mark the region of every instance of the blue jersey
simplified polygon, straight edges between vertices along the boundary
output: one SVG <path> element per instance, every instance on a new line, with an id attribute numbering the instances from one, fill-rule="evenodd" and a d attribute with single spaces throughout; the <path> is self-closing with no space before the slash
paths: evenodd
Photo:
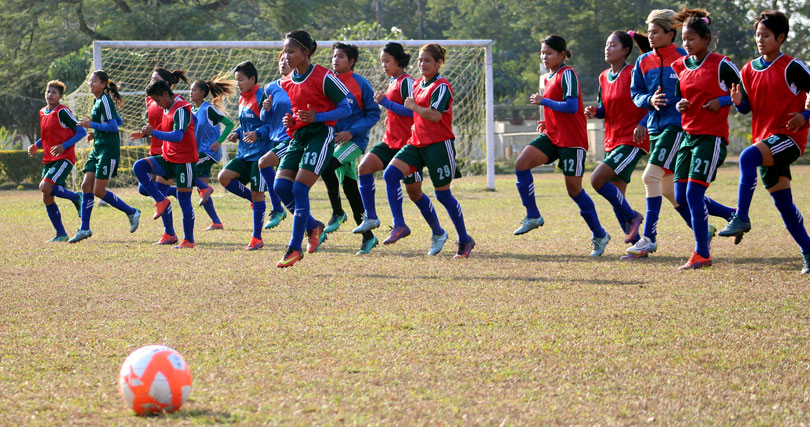
<path id="1" fill-rule="evenodd" d="M 647 129 L 650 134 L 656 134 L 662 132 L 667 126 L 674 126 L 681 127 L 681 114 L 677 110 L 676 104 L 681 98 L 676 95 L 678 83 L 678 77 L 671 65 L 674 61 L 687 54 L 682 48 L 672 44 L 666 47 L 657 49 L 639 56 L 634 67 L 631 82 L 631 93 L 634 103 L 640 108 L 650 110 L 647 120 Z M 650 103 L 650 99 L 660 86 L 668 102 L 658 110 L 654 109 Z"/>
<path id="2" fill-rule="evenodd" d="M 367 148 L 368 144 L 370 130 L 379 120 L 381 113 L 378 105 L 374 100 L 374 92 L 368 80 L 350 70 L 337 76 L 349 90 L 347 99 L 351 107 L 351 115 L 338 121 L 335 127 L 336 132 L 349 131 L 352 135 L 352 142 L 356 145 L 363 151 Z"/>
<path id="3" fill-rule="evenodd" d="M 236 157 L 246 161 L 257 161 L 275 145 L 269 138 L 270 129 L 271 125 L 261 120 L 262 103 L 265 98 L 264 92 L 257 84 L 253 88 L 246 92 L 241 93 L 239 103 L 239 110 L 238 117 L 240 126 L 233 131 L 239 136 L 239 143 Z M 258 138 L 252 143 L 244 142 L 244 136 L 250 132 L 256 132 Z"/>
<path id="4" fill-rule="evenodd" d="M 199 152 L 208 155 L 217 162 L 221 162 L 221 150 L 212 150 L 211 145 L 217 141 L 221 134 L 219 123 L 213 123 L 209 116 L 209 108 L 213 109 L 219 116 L 223 115 L 215 107 L 206 101 L 204 101 L 195 114 L 195 119 L 196 125 L 195 134 Z"/>
<path id="5" fill-rule="evenodd" d="M 288 95 L 284 89 L 280 86 L 280 80 L 276 80 L 266 85 L 264 89 L 266 98 L 272 98 L 272 104 L 271 111 L 268 112 L 262 108 L 261 113 L 261 118 L 263 122 L 269 124 L 269 138 L 274 145 L 290 139 L 287 133 L 287 128 L 283 125 L 282 120 L 286 114 L 292 114 L 291 103 Z"/>

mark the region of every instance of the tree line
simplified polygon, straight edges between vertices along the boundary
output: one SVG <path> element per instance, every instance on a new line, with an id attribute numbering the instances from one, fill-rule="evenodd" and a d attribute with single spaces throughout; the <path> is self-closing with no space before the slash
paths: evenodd
<path id="1" fill-rule="evenodd" d="M 52 1 L 0 0 L 0 77 L 4 83 L 0 96 L 0 126 L 34 139 L 38 134 L 38 110 L 45 105 L 42 99 L 43 88 L 48 79 L 59 78 L 67 83 L 69 92 L 84 82 L 91 65 L 91 46 L 93 40 L 279 40 L 291 29 L 304 28 L 319 39 L 370 39 L 390 34 L 392 26 L 407 39 L 494 39 L 495 103 L 524 105 L 537 86 L 540 40 L 550 34 L 559 34 L 568 40 L 574 57 L 568 62 L 578 71 L 584 97 L 595 97 L 597 76 L 606 66 L 603 60 L 604 39 L 614 30 L 646 30 L 645 19 L 650 10 L 657 8 L 678 8 L 678 3 L 654 0 L 494 0 L 486 2 L 475 0 L 227 0 L 60 0 Z M 721 2 L 698 0 L 684 5 L 709 9 L 713 18 L 713 29 L 718 51 L 728 56 L 739 66 L 757 55 L 753 35 L 753 18 L 758 11 L 767 8 L 778 8 L 791 16 L 791 36 L 785 46 L 785 51 L 802 59 L 808 58 L 810 30 L 810 5 L 807 0 L 733 0 Z"/>

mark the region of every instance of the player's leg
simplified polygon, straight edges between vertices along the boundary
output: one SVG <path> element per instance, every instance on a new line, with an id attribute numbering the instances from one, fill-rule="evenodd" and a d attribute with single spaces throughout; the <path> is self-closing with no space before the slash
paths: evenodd
<path id="1" fill-rule="evenodd" d="M 223 187 L 230 192 L 248 201 L 252 202 L 253 198 L 250 191 L 245 185 L 249 178 L 251 167 L 249 162 L 239 158 L 235 158 L 230 160 L 220 172 L 218 176 L 218 180 Z"/>
<path id="2" fill-rule="evenodd" d="M 522 221 L 520 227 L 513 232 L 516 235 L 524 234 L 544 224 L 544 220 L 541 215 L 536 204 L 534 182 L 531 169 L 537 166 L 548 163 L 554 160 L 547 154 L 550 152 L 557 153 L 550 139 L 544 134 L 540 134 L 522 150 L 515 162 L 516 186 L 521 199 L 522 203 L 526 210 L 526 215 Z"/>
<path id="3" fill-rule="evenodd" d="M 625 235 L 625 243 L 635 243 L 639 238 L 639 231 L 644 216 L 633 210 L 624 195 L 624 190 L 631 174 L 643 151 L 637 147 L 624 145 L 616 148 L 607 155 L 604 162 L 597 166 L 591 176 L 591 186 L 612 205 L 614 212 Z"/>
<path id="4" fill-rule="evenodd" d="M 468 258 L 475 245 L 474 239 L 468 234 L 461 205 L 453 195 L 450 188 L 452 181 L 456 176 L 460 176 L 455 158 L 455 149 L 453 140 L 446 141 L 419 148 L 418 152 L 422 158 L 422 162 L 427 169 L 434 187 L 436 198 L 445 208 L 457 232 L 458 250 L 454 258 Z"/>
<path id="5" fill-rule="evenodd" d="M 352 231 L 355 233 L 361 233 L 372 230 L 380 226 L 380 221 L 377 215 L 375 202 L 376 186 L 374 177 L 374 173 L 384 169 L 390 162 L 397 150 L 390 149 L 385 143 L 381 142 L 374 146 L 370 152 L 363 157 L 358 168 L 358 177 L 359 189 L 363 203 L 364 209 L 364 218 L 362 223 Z"/>
<path id="6" fill-rule="evenodd" d="M 278 146 L 272 150 L 264 154 L 259 160 L 259 170 L 267 186 L 273 208 L 264 227 L 266 229 L 271 229 L 278 225 L 282 220 L 286 218 L 286 212 L 284 208 L 285 203 L 279 194 L 275 190 L 276 173 L 274 168 L 278 166 L 280 161 L 280 156 L 283 156 L 287 148 L 287 144 L 285 141 L 283 147 Z M 277 147 L 280 151 L 276 151 Z"/>
<path id="7" fill-rule="evenodd" d="M 190 161 L 189 163 L 175 164 L 169 165 L 175 169 L 174 175 L 177 186 L 177 197 L 183 216 L 182 220 L 183 228 L 183 241 L 174 248 L 195 248 L 194 232 L 195 214 L 191 200 L 192 190 L 197 180 L 197 176 L 196 163 Z"/>
<path id="8" fill-rule="evenodd" d="M 253 214 L 253 231 L 250 243 L 245 249 L 248 250 L 256 250 L 263 247 L 262 232 L 266 208 L 265 193 L 267 190 L 267 184 L 263 178 L 259 170 L 258 162 L 249 162 L 249 174 L 251 185 L 250 192 L 252 201 L 251 206 Z"/>

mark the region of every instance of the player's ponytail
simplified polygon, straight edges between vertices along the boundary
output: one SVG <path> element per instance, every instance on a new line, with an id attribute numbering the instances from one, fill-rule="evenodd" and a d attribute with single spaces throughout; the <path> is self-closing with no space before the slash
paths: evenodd
<path id="1" fill-rule="evenodd" d="M 222 78 L 220 75 L 216 75 L 211 80 L 207 81 L 198 80 L 193 83 L 196 85 L 205 93 L 204 97 L 210 93 L 212 100 L 212 104 L 221 109 L 224 105 L 224 98 L 233 94 L 235 85 L 233 81 Z"/>
<path id="2" fill-rule="evenodd" d="M 119 109 L 124 103 L 124 101 L 118 90 L 118 86 L 111 80 L 106 72 L 102 70 L 97 70 L 92 73 L 99 79 L 99 82 L 106 84 L 104 91 L 106 93 L 112 98 L 116 105 Z"/>
<path id="3" fill-rule="evenodd" d="M 303 30 L 297 30 L 287 33 L 285 36 L 286 39 L 290 39 L 294 41 L 303 48 L 308 50 L 308 56 L 310 59 L 317 49 L 317 42 L 311 37 L 309 33 Z"/>
<path id="4" fill-rule="evenodd" d="M 406 52 L 403 46 L 399 43 L 393 42 L 389 42 L 383 47 L 382 51 L 388 54 L 396 61 L 399 67 L 405 69 L 409 64 L 410 58 L 411 60 L 411 55 Z"/>
<path id="5" fill-rule="evenodd" d="M 682 6 L 680 10 L 674 17 L 673 20 L 676 26 L 679 25 L 684 29 L 688 29 L 693 31 L 698 34 L 701 38 L 707 38 L 711 39 L 711 28 L 710 30 L 711 19 L 708 12 L 702 9 L 689 9 Z"/>
<path id="6" fill-rule="evenodd" d="M 652 47 L 650 45 L 649 40 L 646 34 L 641 33 L 633 31 L 634 30 L 630 30 L 626 32 L 633 40 L 641 52 L 643 54 L 652 51 Z"/>
<path id="7" fill-rule="evenodd" d="M 572 57 L 572 52 L 567 49 L 567 44 L 566 40 L 562 37 L 557 35 L 550 35 L 543 40 L 542 43 L 548 46 L 552 49 L 563 54 L 567 60 Z"/>
<path id="8" fill-rule="evenodd" d="M 188 84 L 189 81 L 184 70 L 177 70 L 169 71 L 168 69 L 161 67 L 155 67 L 152 71 L 158 73 L 159 76 L 171 86 L 173 86 L 181 80 Z"/>

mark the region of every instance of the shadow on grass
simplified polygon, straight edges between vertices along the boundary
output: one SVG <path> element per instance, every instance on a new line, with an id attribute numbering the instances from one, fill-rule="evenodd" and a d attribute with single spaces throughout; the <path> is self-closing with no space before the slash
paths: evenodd
<path id="1" fill-rule="evenodd" d="M 196 409 L 188 410 L 180 409 L 179 411 L 168 414 L 158 413 L 153 413 L 144 415 L 144 418 L 151 419 L 165 419 L 169 420 L 184 419 L 189 420 L 194 419 L 194 422 L 215 423 L 220 423 L 224 424 L 241 422 L 237 417 L 233 417 L 230 413 L 221 411 L 215 411 L 208 409 Z"/>

